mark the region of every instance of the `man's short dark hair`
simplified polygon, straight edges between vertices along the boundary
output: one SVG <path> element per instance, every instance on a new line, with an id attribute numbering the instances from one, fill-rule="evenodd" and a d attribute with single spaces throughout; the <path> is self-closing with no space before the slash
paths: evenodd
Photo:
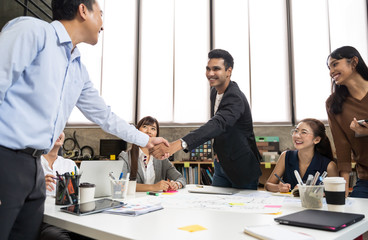
<path id="1" fill-rule="evenodd" d="M 52 6 L 53 20 L 73 20 L 78 12 L 78 8 L 80 4 L 84 4 L 87 8 L 88 10 L 92 11 L 93 9 L 93 4 L 97 1 L 95 0 L 52 0 Z"/>
<path id="2" fill-rule="evenodd" d="M 216 58 L 220 58 L 224 59 L 225 70 L 226 70 L 230 67 L 233 68 L 234 62 L 233 58 L 230 53 L 225 50 L 219 49 L 213 49 L 208 53 L 208 57 L 209 59 Z"/>

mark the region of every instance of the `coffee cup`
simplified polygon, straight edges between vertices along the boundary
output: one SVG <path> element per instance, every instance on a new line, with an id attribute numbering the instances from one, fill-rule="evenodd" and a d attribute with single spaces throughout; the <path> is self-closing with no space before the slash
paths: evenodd
<path id="1" fill-rule="evenodd" d="M 342 177 L 326 177 L 323 181 L 325 191 L 325 195 L 328 209 L 330 211 L 334 211 L 343 212 L 345 208 L 345 186 L 346 182 L 344 178 Z"/>
<path id="2" fill-rule="evenodd" d="M 128 184 L 128 191 L 127 195 L 132 196 L 134 196 L 136 191 L 136 180 L 130 180 Z"/>
<path id="3" fill-rule="evenodd" d="M 85 183 L 81 183 L 79 187 L 80 191 L 80 203 L 82 203 L 94 201 L 95 188 L 95 184 L 84 182 Z"/>

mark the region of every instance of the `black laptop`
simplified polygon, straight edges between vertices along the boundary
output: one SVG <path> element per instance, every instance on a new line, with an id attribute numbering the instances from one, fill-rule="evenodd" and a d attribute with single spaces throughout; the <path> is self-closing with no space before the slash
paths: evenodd
<path id="1" fill-rule="evenodd" d="M 284 216 L 273 219 L 281 224 L 290 225 L 309 228 L 318 229 L 329 231 L 338 231 L 361 220 L 365 217 L 363 214 L 358 214 L 339 212 L 326 211 L 318 210 L 313 210 L 309 209 L 298 212 Z"/>

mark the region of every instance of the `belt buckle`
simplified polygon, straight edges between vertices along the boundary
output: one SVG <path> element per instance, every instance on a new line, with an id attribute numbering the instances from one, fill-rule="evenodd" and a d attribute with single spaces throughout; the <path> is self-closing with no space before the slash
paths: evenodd
<path id="1" fill-rule="evenodd" d="M 40 150 L 34 149 L 33 154 L 32 152 L 32 157 L 36 157 L 36 158 L 40 156 L 42 154 L 42 150 Z"/>

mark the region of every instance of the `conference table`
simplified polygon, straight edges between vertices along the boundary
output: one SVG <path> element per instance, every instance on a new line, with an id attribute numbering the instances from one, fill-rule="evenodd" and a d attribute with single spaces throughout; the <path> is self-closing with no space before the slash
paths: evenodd
<path id="1" fill-rule="evenodd" d="M 82 216 L 78 216 L 60 211 L 61 206 L 55 205 L 55 198 L 48 196 L 45 203 L 44 222 L 96 239 L 116 240 L 121 239 L 227 239 L 235 240 L 240 239 L 256 239 L 244 232 L 244 227 L 261 225 L 274 226 L 292 231 L 306 234 L 315 239 L 353 239 L 368 231 L 368 199 L 348 198 L 345 212 L 358 213 L 366 215 L 364 219 L 348 227 L 337 232 L 332 232 L 299 227 L 282 225 L 275 222 L 273 218 L 303 210 L 299 198 L 274 196 L 268 199 L 281 199 L 282 203 L 277 213 L 260 213 L 249 211 L 249 209 L 236 211 L 232 208 L 212 207 L 213 203 L 217 197 L 223 201 L 227 198 L 236 197 L 240 199 L 249 196 L 264 196 L 272 194 L 264 191 L 242 190 L 233 196 L 202 196 L 210 194 L 199 194 L 189 193 L 187 190 L 196 186 L 187 184 L 187 187 L 167 197 L 172 199 L 167 201 L 164 196 L 160 196 L 164 201 L 162 210 L 157 211 L 138 216 L 126 216 L 106 213 L 105 212 Z M 153 200 L 158 201 L 160 197 L 149 196 L 145 193 L 136 193 L 123 201 L 127 203 L 138 201 Z M 197 225 L 206 229 L 204 230 L 191 232 L 179 229 L 183 227 Z M 199 202 L 206 197 L 213 200 L 203 203 Z M 327 210 L 326 203 L 321 210 Z M 191 206 L 186 204 L 190 201 Z"/>

